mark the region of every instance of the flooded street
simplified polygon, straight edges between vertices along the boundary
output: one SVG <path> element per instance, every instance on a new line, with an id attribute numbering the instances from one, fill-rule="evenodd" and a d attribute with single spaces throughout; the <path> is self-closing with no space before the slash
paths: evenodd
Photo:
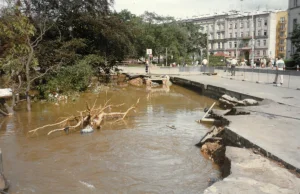
<path id="1" fill-rule="evenodd" d="M 208 130 L 208 128 L 195 122 L 203 114 L 203 108 L 211 105 L 214 101 L 178 86 L 171 86 L 170 92 L 163 91 L 148 93 L 145 88 L 115 88 L 99 94 L 97 104 L 103 104 L 106 100 L 111 98 L 111 104 L 118 104 L 125 103 L 124 107 L 113 109 L 113 111 L 125 111 L 140 98 L 140 102 L 135 112 L 131 112 L 125 120 L 117 123 L 105 123 L 100 130 L 88 135 L 82 135 L 78 132 L 67 135 L 63 133 L 57 133 L 49 137 L 45 134 L 50 130 L 42 130 L 37 137 L 27 137 L 27 131 L 43 125 L 57 122 L 58 118 L 78 114 L 77 111 L 84 110 L 86 101 L 93 104 L 98 95 L 91 93 L 84 93 L 78 100 L 57 106 L 53 103 L 33 103 L 32 113 L 27 113 L 24 107 L 20 107 L 15 116 L 8 118 L 0 117 L 0 147 L 3 153 L 5 175 L 11 182 L 10 193 L 128 193 L 202 193 L 208 186 L 208 178 L 218 178 L 220 174 L 217 167 L 201 155 L 200 149 L 194 146 Z M 176 129 L 170 128 L 166 125 L 175 125 Z"/>

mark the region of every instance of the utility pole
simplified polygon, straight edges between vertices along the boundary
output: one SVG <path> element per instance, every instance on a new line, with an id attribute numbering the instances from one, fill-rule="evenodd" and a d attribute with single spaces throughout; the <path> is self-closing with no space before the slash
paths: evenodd
<path id="1" fill-rule="evenodd" d="M 207 66 L 209 66 L 209 23 L 207 26 L 207 59 L 208 63 Z"/>
<path id="2" fill-rule="evenodd" d="M 235 44 L 236 48 L 236 53 L 235 51 L 236 55 L 235 57 L 237 60 L 238 56 L 238 38 L 236 38 L 236 46 Z"/>
<path id="3" fill-rule="evenodd" d="M 168 65 L 168 49 L 166 47 L 166 68 Z"/>
<path id="4" fill-rule="evenodd" d="M 254 67 L 254 53 L 255 55 L 254 51 L 255 53 L 254 47 L 255 43 L 254 36 L 255 31 L 253 30 L 255 29 L 254 26 L 254 14 L 252 11 L 252 53 L 251 66 Z"/>

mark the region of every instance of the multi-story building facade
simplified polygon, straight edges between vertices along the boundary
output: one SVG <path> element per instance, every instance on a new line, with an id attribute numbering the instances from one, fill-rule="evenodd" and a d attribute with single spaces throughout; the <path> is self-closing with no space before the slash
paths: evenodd
<path id="1" fill-rule="evenodd" d="M 296 50 L 291 41 L 291 37 L 293 30 L 297 27 L 295 26 L 300 24 L 300 0 L 289 0 L 288 17 L 288 32 L 287 41 L 286 56 L 287 58 L 291 58 L 294 54 L 296 51 Z"/>
<path id="2" fill-rule="evenodd" d="M 286 54 L 286 43 L 288 27 L 288 13 L 287 11 L 277 12 L 277 19 L 276 36 L 276 47 L 275 45 L 276 53 L 276 57 L 281 57 L 285 58 Z"/>
<path id="3" fill-rule="evenodd" d="M 241 14 L 237 12 L 227 14 L 202 17 L 195 19 L 187 20 L 184 22 L 193 22 L 202 26 L 202 33 L 208 33 L 209 37 L 209 43 L 208 47 L 211 54 L 220 54 L 232 57 L 244 58 L 249 59 L 253 54 L 255 59 L 266 58 L 274 58 L 276 53 L 275 47 L 276 43 L 276 36 L 277 12 L 262 12 L 251 14 L 252 13 Z M 252 52 L 252 35 L 254 35 L 254 53 Z"/>

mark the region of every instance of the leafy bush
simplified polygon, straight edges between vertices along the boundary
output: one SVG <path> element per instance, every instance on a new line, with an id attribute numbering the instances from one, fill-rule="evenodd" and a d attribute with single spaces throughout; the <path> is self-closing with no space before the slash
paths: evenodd
<path id="1" fill-rule="evenodd" d="M 92 67 L 88 62 L 88 60 L 84 59 L 79 61 L 75 64 L 76 65 L 70 66 L 61 67 L 58 73 L 57 74 L 48 76 L 44 84 L 37 86 L 37 89 L 39 89 L 41 93 L 45 97 L 47 97 L 49 93 L 55 92 L 66 93 L 77 91 L 84 91 L 88 86 L 90 82 L 90 78 L 93 76 L 93 72 Z"/>
<path id="2" fill-rule="evenodd" d="M 225 65 L 224 58 L 223 56 L 209 56 L 209 65 L 212 66 L 223 66 Z"/>
<path id="3" fill-rule="evenodd" d="M 285 60 L 286 69 L 288 70 L 292 70 L 296 69 L 296 62 L 293 60 Z"/>

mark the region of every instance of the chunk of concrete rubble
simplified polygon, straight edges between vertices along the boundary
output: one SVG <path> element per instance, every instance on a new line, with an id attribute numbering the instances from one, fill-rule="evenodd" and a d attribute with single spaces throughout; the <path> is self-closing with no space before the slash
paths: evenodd
<path id="1" fill-rule="evenodd" d="M 129 81 L 129 84 L 133 86 L 139 87 L 143 85 L 143 79 L 139 77 L 134 79 L 133 79 Z"/>
<path id="2" fill-rule="evenodd" d="M 231 161 L 231 174 L 226 178 L 218 182 L 207 188 L 204 192 L 204 194 L 220 194 L 218 193 L 227 194 L 239 193 L 256 194 L 274 194 L 278 193 L 293 194 L 300 193 L 300 179 L 286 169 L 282 168 L 275 163 L 265 158 L 260 155 L 255 154 L 250 150 L 240 148 L 230 147 L 226 147 L 226 154 L 227 158 Z"/>
<path id="3" fill-rule="evenodd" d="M 243 104 L 245 106 L 253 106 L 258 105 L 258 101 L 251 99 L 245 99 L 241 101 L 239 101 L 239 104 Z"/>
<path id="4" fill-rule="evenodd" d="M 258 102 L 256 100 L 250 99 L 238 100 L 238 99 L 225 94 L 226 95 L 223 95 L 219 100 L 221 108 L 222 107 L 228 109 L 230 109 L 236 106 L 253 106 L 258 105 Z"/>

